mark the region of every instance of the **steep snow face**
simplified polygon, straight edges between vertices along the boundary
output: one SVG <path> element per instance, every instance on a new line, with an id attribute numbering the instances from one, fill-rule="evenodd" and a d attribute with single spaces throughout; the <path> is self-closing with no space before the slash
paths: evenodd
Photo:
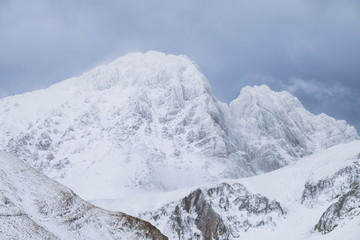
<path id="1" fill-rule="evenodd" d="M 22 161 L 7 154 L 0 152 L 0 239 L 115 239 L 167 239 L 157 229 L 147 222 L 141 220 L 119 212 L 111 212 L 94 206 L 81 199 L 70 190 L 45 176 L 30 167 Z"/>
<path id="2" fill-rule="evenodd" d="M 282 167 L 297 158 L 314 152 L 321 148 L 352 140 L 358 137 L 354 128 L 324 115 L 315 116 L 305 110 L 298 101 L 288 93 L 276 93 L 264 86 L 243 89 L 239 97 L 228 106 L 218 101 L 212 93 L 208 82 L 191 60 L 184 56 L 167 55 L 154 51 L 146 53 L 131 53 L 109 64 L 98 67 L 78 77 L 69 79 L 54 85 L 47 89 L 10 97 L 0 100 L 0 135 L 0 149 L 15 154 L 38 170 L 70 187 L 86 199 L 105 198 L 120 198 L 126 189 L 167 190 L 195 185 L 225 177 L 234 178 L 250 176 Z"/>
<path id="3" fill-rule="evenodd" d="M 287 92 L 273 92 L 265 85 L 251 87 L 246 87 L 242 89 L 239 97 L 231 102 L 229 108 L 228 118 L 231 119 L 228 127 L 232 130 L 232 138 L 236 139 L 239 148 L 248 154 L 257 173 L 268 172 L 284 166 L 296 158 L 304 156 L 340 143 L 348 142 L 358 138 L 355 128 L 348 125 L 343 121 L 338 121 L 324 114 L 315 116 L 306 110 L 302 105 L 298 99 Z"/>

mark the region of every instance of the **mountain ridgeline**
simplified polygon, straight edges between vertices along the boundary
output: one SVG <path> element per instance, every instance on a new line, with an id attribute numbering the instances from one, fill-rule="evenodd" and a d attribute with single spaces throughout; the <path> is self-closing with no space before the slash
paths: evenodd
<path id="1" fill-rule="evenodd" d="M 1 165 L 0 174 L 0 239 L 72 239 L 77 240 L 100 239 L 148 239 L 150 240 L 159 239 L 168 240 L 161 232 L 149 223 L 120 212 L 112 212 L 102 209 L 91 204 L 78 197 L 74 192 L 35 170 L 22 161 L 6 153 L 0 152 L 0 161 Z"/>
<path id="2" fill-rule="evenodd" d="M 306 110 L 296 97 L 287 92 L 275 92 L 265 85 L 243 88 L 239 96 L 228 105 L 217 100 L 213 94 L 210 85 L 195 63 L 185 56 L 166 55 L 162 53 L 152 51 L 145 53 L 132 53 L 120 58 L 109 64 L 97 67 L 79 76 L 65 80 L 46 89 L 0 99 L 0 135 L 0 150 L 14 154 L 41 172 L 67 185 L 86 198 L 102 197 L 107 198 L 116 197 L 123 188 L 139 188 L 149 190 L 168 190 L 195 185 L 223 178 L 235 178 L 252 176 L 283 167 L 299 158 L 341 143 L 345 143 L 359 138 L 354 127 L 347 125 L 345 121 L 338 121 L 324 114 L 314 115 Z M 90 190 L 84 186 L 90 184 L 94 187 Z"/>

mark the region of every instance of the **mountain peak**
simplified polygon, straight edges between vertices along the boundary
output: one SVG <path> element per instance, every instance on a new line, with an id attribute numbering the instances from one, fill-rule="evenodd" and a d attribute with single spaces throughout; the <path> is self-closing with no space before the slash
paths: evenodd
<path id="1" fill-rule="evenodd" d="M 306 110 L 298 99 L 286 91 L 278 92 L 272 91 L 266 84 L 261 86 L 245 87 L 241 90 L 239 97 L 232 101 L 229 106 L 231 116 L 232 120 L 229 120 L 231 127 L 235 129 L 234 137 L 240 145 L 239 149 L 242 149 L 250 155 L 253 160 L 253 164 L 259 173 L 263 172 L 267 172 L 288 164 L 291 159 L 298 158 L 343 142 L 347 142 L 358 138 L 355 128 L 342 121 L 338 121 L 324 114 L 316 116 Z M 245 143 L 243 139 L 249 139 Z M 242 129 L 238 132 L 236 129 Z"/>
<path id="2" fill-rule="evenodd" d="M 253 117 L 258 117 L 257 115 L 264 111 L 269 112 L 276 112 L 278 108 L 285 108 L 289 111 L 294 108 L 299 108 L 304 109 L 301 103 L 296 97 L 285 91 L 279 92 L 272 91 L 267 85 L 263 84 L 259 86 L 247 86 L 241 89 L 240 94 L 237 98 L 230 103 L 230 108 L 233 113 L 239 117 L 246 115 Z"/>
<path id="3" fill-rule="evenodd" d="M 178 56 L 154 51 L 150 51 L 145 53 L 137 52 L 128 54 L 117 59 L 110 63 L 99 66 L 89 71 L 84 73 L 78 77 L 66 80 L 62 84 L 71 88 L 95 91 L 101 91 L 110 89 L 143 88 L 147 88 L 154 89 L 159 88 L 164 89 L 176 85 L 182 85 L 189 89 L 200 91 L 211 91 L 211 88 L 207 80 L 199 70 L 197 65 L 183 54 Z"/>
<path id="4" fill-rule="evenodd" d="M 253 91 L 262 92 L 267 92 L 272 91 L 269 86 L 268 86 L 265 84 L 260 84 L 262 85 L 246 86 L 241 89 L 241 92 L 249 92 Z"/>
<path id="5" fill-rule="evenodd" d="M 259 99 L 269 97 L 273 97 L 290 98 L 300 103 L 300 102 L 297 98 L 287 91 L 280 91 L 280 92 L 272 90 L 269 86 L 265 84 L 260 84 L 262 85 L 247 86 L 243 87 L 240 92 L 239 97 L 242 96 L 248 96 L 255 97 Z"/>

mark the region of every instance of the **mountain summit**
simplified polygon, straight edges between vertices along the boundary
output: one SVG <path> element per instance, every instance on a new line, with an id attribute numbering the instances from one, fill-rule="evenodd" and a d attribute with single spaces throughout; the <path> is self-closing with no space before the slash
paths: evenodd
<path id="1" fill-rule="evenodd" d="M 221 178 L 234 178 L 250 176 L 280 168 L 301 157 L 331 146 L 359 138 L 355 129 L 342 121 L 338 121 L 323 114 L 316 116 L 305 110 L 297 98 L 286 92 L 273 92 L 266 85 L 243 88 L 238 98 L 228 105 L 217 100 L 213 94 L 210 85 L 195 63 L 185 56 L 166 55 L 162 53 L 152 51 L 145 53 L 132 53 L 122 57 L 109 64 L 97 67 L 79 76 L 65 80 L 46 89 L 5 98 L 0 100 L 0 133 L 3 137 L 0 141 L 0 149 L 16 155 L 38 170 L 70 187 L 85 198 L 115 198 L 120 196 L 124 189 L 168 190 L 191 186 Z"/>

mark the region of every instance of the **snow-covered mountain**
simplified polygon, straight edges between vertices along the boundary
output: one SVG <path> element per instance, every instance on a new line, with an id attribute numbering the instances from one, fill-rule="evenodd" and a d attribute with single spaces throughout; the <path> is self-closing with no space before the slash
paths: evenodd
<path id="1" fill-rule="evenodd" d="M 214 184 L 208 184 L 195 188 L 140 197 L 142 201 L 137 201 L 132 197 L 110 201 L 96 201 L 97 204 L 110 209 L 127 209 L 132 206 L 132 213 L 152 223 L 171 239 L 236 239 L 257 240 L 261 239 L 278 240 L 284 239 L 305 240 L 333 240 L 337 239 L 358 240 L 360 235 L 360 140 L 345 144 L 340 144 L 313 155 L 301 159 L 283 168 L 268 173 L 253 177 L 234 180 L 223 180 Z M 144 204 L 149 201 L 153 202 L 152 206 Z M 160 207 L 156 202 L 161 202 Z"/>
<path id="2" fill-rule="evenodd" d="M 348 142 L 358 138 L 355 128 L 347 125 L 345 121 L 338 121 L 324 114 L 314 115 L 305 109 L 297 98 L 286 92 L 273 92 L 265 85 L 251 87 L 246 87 L 242 89 L 239 97 L 230 103 L 228 117 L 228 128 L 231 129 L 232 138 L 237 142 L 238 148 L 246 152 L 251 160 L 251 164 L 257 173 L 272 171 L 286 165 L 298 157 L 302 157 L 341 143 Z"/>
<path id="3" fill-rule="evenodd" d="M 323 114 L 316 116 L 305 110 L 298 100 L 286 92 L 273 92 L 265 85 L 245 88 L 241 90 L 240 96 L 228 105 L 216 99 L 207 80 L 200 72 L 196 64 L 184 56 L 167 55 L 153 51 L 146 53 L 132 53 L 120 58 L 109 64 L 98 67 L 80 76 L 63 81 L 46 89 L 5 98 L 0 100 L 0 149 L 13 154 L 26 161 L 36 169 L 70 187 L 86 199 L 121 197 L 127 189 L 168 190 L 197 185 L 222 178 L 233 178 L 246 177 L 273 170 L 284 166 L 299 158 L 340 143 L 348 142 L 358 138 L 355 128 Z"/>
<path id="4" fill-rule="evenodd" d="M 120 212 L 111 212 L 97 207 L 83 200 L 67 188 L 43 175 L 20 160 L 0 151 L 0 239 L 87 239 L 122 239 L 126 240 L 131 239 L 168 239 L 157 229 L 149 223 Z"/>

